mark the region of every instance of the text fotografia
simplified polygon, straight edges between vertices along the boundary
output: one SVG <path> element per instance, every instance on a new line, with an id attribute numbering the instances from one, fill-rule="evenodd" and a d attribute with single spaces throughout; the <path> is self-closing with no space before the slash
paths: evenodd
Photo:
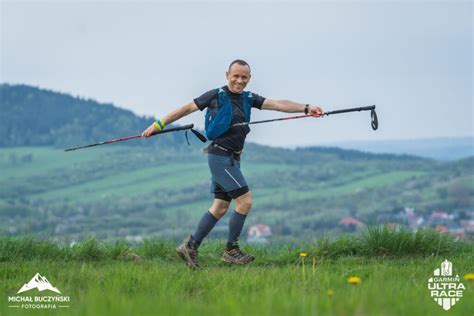
<path id="1" fill-rule="evenodd" d="M 460 279 L 458 275 L 454 276 L 452 274 L 452 263 L 446 259 L 445 261 L 441 263 L 441 268 L 435 269 L 432 277 L 428 281 L 428 288 L 430 291 L 430 295 L 435 301 L 439 305 L 445 310 L 449 310 L 453 306 L 463 297 L 463 292 L 465 288 L 464 284 L 460 282 Z"/>

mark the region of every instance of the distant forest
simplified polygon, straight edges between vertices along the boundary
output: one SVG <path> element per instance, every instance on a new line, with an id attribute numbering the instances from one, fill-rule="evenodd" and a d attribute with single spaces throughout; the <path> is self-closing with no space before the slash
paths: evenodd
<path id="1" fill-rule="evenodd" d="M 1 84 L 0 89 L 0 146 L 4 147 L 11 146 L 54 146 L 59 147 L 74 144 L 81 144 L 106 140 L 140 133 L 155 119 L 151 117 L 140 117 L 128 110 L 118 108 L 111 104 L 102 104 L 90 99 L 86 99 L 24 85 L 17 85 Z M 174 134 L 162 135 L 164 143 L 172 146 L 178 135 Z M 138 146 L 141 142 L 129 142 L 125 145 Z"/>

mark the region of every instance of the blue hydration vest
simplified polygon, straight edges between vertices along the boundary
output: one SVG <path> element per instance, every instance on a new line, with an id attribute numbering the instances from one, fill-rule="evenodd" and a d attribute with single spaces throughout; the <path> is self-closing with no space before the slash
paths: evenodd
<path id="1" fill-rule="evenodd" d="M 205 117 L 205 129 L 208 140 L 214 140 L 226 132 L 231 126 L 233 115 L 233 109 L 231 101 L 229 96 L 227 92 L 223 89 L 219 87 L 218 96 L 218 106 L 217 111 L 208 107 Z M 251 92 L 245 91 L 242 94 L 243 98 L 243 102 L 245 114 L 245 119 L 247 123 L 250 122 L 251 110 L 253 103 L 255 98 Z"/>

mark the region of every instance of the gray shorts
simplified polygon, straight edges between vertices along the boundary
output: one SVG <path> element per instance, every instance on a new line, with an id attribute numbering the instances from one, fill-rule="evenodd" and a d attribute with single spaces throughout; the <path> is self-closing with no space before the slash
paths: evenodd
<path id="1" fill-rule="evenodd" d="M 232 158 L 229 156 L 224 156 L 213 154 L 208 154 L 208 163 L 212 177 L 211 189 L 211 193 L 214 193 L 216 198 L 229 201 L 249 192 L 249 189 L 245 179 L 240 169 L 240 161 Z"/>

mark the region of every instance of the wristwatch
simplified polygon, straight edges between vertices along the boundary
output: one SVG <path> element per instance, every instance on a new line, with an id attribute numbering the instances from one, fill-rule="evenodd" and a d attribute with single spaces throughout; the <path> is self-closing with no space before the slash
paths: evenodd
<path id="1" fill-rule="evenodd" d="M 306 104 L 304 110 L 305 115 L 308 115 L 309 111 L 309 104 Z"/>

